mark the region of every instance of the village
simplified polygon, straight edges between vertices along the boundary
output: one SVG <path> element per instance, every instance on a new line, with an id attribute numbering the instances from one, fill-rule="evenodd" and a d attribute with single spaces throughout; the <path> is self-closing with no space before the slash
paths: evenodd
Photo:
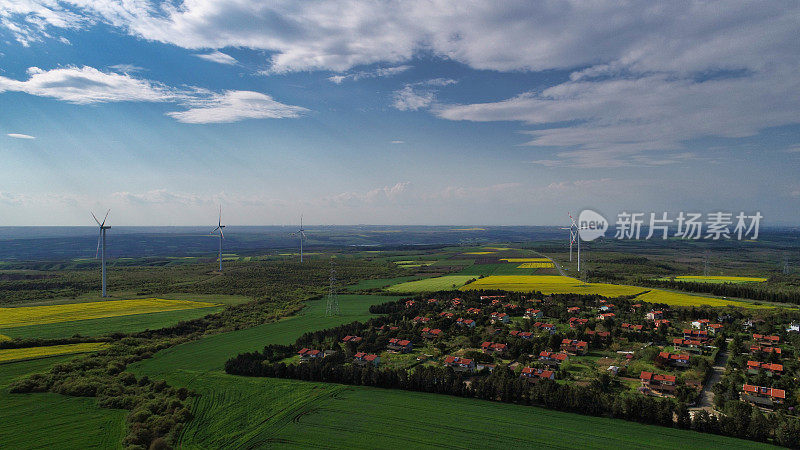
<path id="1" fill-rule="evenodd" d="M 531 384 L 546 380 L 561 384 L 588 385 L 601 382 L 613 391 L 676 399 L 691 406 L 700 405 L 703 389 L 718 393 L 717 406 L 725 399 L 738 399 L 768 410 L 795 405 L 796 399 L 794 377 L 798 374 L 797 349 L 800 337 L 795 323 L 777 324 L 736 311 L 726 312 L 709 308 L 670 309 L 663 305 L 642 304 L 623 297 L 612 299 L 590 296 L 502 293 L 483 295 L 460 292 L 410 298 L 396 303 L 392 320 L 375 327 L 364 326 L 343 336 L 329 337 L 315 346 L 298 349 L 297 354 L 282 360 L 288 364 L 306 362 L 335 355 L 341 364 L 412 372 L 421 367 L 451 368 L 468 385 L 503 366 Z M 719 361 L 728 362 L 718 386 L 707 386 Z"/>

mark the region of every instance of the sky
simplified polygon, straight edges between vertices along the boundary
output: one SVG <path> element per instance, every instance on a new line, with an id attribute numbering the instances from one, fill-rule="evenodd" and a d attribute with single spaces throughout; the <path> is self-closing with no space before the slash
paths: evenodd
<path id="1" fill-rule="evenodd" d="M 797 1 L 652 2 L 580 1 L 317 1 L 175 0 L 163 3 L 144 0 L 0 0 L 0 225 L 92 225 L 90 211 L 100 214 L 111 208 L 111 225 L 197 225 L 216 222 L 220 204 L 227 224 L 272 225 L 296 223 L 302 212 L 308 224 L 429 224 L 566 225 L 568 212 L 591 208 L 612 218 L 620 212 L 762 212 L 764 225 L 800 224 L 800 7 Z"/>

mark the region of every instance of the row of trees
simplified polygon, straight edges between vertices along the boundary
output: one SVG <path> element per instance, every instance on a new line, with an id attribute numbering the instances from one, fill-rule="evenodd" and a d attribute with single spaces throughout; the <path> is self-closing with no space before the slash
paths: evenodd
<path id="1" fill-rule="evenodd" d="M 645 286 L 678 290 L 709 294 L 719 296 L 751 299 L 751 300 L 800 304 L 800 289 L 766 283 L 708 283 L 650 279 L 640 278 L 635 281 L 636 284 Z"/>

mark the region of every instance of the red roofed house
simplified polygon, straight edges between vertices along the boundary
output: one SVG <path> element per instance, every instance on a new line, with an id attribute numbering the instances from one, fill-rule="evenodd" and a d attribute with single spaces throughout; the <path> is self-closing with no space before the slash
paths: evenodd
<path id="1" fill-rule="evenodd" d="M 438 315 L 443 318 L 453 318 L 454 316 L 455 315 L 451 312 L 445 312 L 447 311 L 439 313 L 441 314 Z"/>
<path id="2" fill-rule="evenodd" d="M 388 350 L 402 353 L 406 353 L 410 352 L 413 348 L 413 343 L 409 340 L 402 339 L 396 338 L 390 338 L 387 347 Z"/>
<path id="3" fill-rule="evenodd" d="M 556 352 L 542 351 L 539 355 L 539 361 L 545 364 L 554 366 L 558 366 L 563 362 L 569 359 L 569 355 L 565 353 Z"/>
<path id="4" fill-rule="evenodd" d="M 417 303 L 413 300 L 409 300 L 405 302 L 405 307 L 408 308 L 412 307 Z"/>
<path id="5" fill-rule="evenodd" d="M 599 320 L 603 320 L 610 319 L 615 317 L 615 314 L 613 313 L 602 313 L 597 316 L 598 321 Z"/>
<path id="6" fill-rule="evenodd" d="M 664 314 L 663 311 L 657 310 L 659 311 L 652 311 L 647 313 L 646 315 L 646 319 L 652 321 L 659 320 L 663 319 Z"/>
<path id="7" fill-rule="evenodd" d="M 626 323 L 623 323 L 622 326 L 623 330 L 627 331 L 636 332 L 642 332 L 643 330 L 643 325 Z"/>
<path id="8" fill-rule="evenodd" d="M 430 298 L 432 299 L 428 299 L 427 302 L 429 304 L 438 304 L 438 300 L 434 298 Z"/>
<path id="9" fill-rule="evenodd" d="M 466 326 L 469 328 L 473 328 L 477 325 L 476 324 L 475 320 L 471 319 L 468 319 L 461 318 L 457 319 L 456 324 L 460 326 Z"/>
<path id="10" fill-rule="evenodd" d="M 440 329 L 432 329 L 427 327 L 422 329 L 421 334 L 423 338 L 430 339 L 438 338 L 442 336 L 443 336 L 442 330 Z"/>
<path id="11" fill-rule="evenodd" d="M 313 349 L 306 348 L 302 348 L 298 353 L 300 356 L 301 361 L 308 361 L 312 359 L 324 357 L 324 354 L 322 351 Z"/>
<path id="12" fill-rule="evenodd" d="M 660 352 L 655 360 L 661 364 L 684 368 L 690 366 L 690 354 L 674 354 L 667 352 Z"/>
<path id="13" fill-rule="evenodd" d="M 561 350 L 565 352 L 572 353 L 579 355 L 585 355 L 588 351 L 588 343 L 584 341 L 575 340 L 567 339 L 563 339 L 561 345 Z"/>
<path id="14" fill-rule="evenodd" d="M 783 364 L 765 363 L 751 360 L 747 362 L 748 369 L 748 373 L 753 374 L 758 374 L 762 370 L 766 371 L 768 376 L 779 375 L 783 372 Z"/>
<path id="15" fill-rule="evenodd" d="M 456 298 L 452 300 L 451 301 L 451 306 L 454 308 L 459 308 L 463 306 L 463 304 L 460 298 Z"/>
<path id="16" fill-rule="evenodd" d="M 362 341 L 362 338 L 357 336 L 354 336 L 348 335 L 343 338 L 342 339 L 343 342 L 348 342 L 357 343 Z"/>
<path id="17" fill-rule="evenodd" d="M 643 387 L 665 394 L 671 394 L 675 389 L 675 385 L 676 377 L 671 375 L 659 374 L 655 374 L 651 372 L 642 371 L 640 375 L 640 380 Z"/>
<path id="18" fill-rule="evenodd" d="M 759 334 L 753 334 L 753 339 L 759 344 L 763 346 L 772 346 L 777 345 L 780 341 L 780 337 L 773 335 L 767 336 Z"/>
<path id="19" fill-rule="evenodd" d="M 782 404 L 785 399 L 785 391 L 780 389 L 757 386 L 745 384 L 743 387 L 743 391 L 741 396 L 742 400 L 762 406 L 773 406 L 776 404 Z"/>
<path id="20" fill-rule="evenodd" d="M 444 361 L 445 366 L 451 367 L 456 371 L 463 371 L 474 372 L 476 368 L 475 362 L 471 359 L 463 358 L 452 356 L 447 356 Z"/>
<path id="21" fill-rule="evenodd" d="M 492 323 L 503 322 L 501 323 L 506 323 L 510 322 L 510 317 L 509 315 L 505 313 L 493 312 L 491 315 L 491 319 Z"/>
<path id="22" fill-rule="evenodd" d="M 481 346 L 482 350 L 486 353 L 501 353 L 505 351 L 508 345 L 500 343 L 495 343 L 488 341 L 484 341 Z"/>
<path id="23" fill-rule="evenodd" d="M 708 341 L 710 338 L 707 330 L 683 329 L 684 340 L 696 340 L 702 342 Z"/>
<path id="24" fill-rule="evenodd" d="M 686 350 L 697 353 L 703 353 L 703 346 L 701 342 L 696 340 L 687 340 L 679 338 L 675 338 L 673 341 L 673 346 Z"/>
<path id="25" fill-rule="evenodd" d="M 752 354 L 760 352 L 768 353 L 774 353 L 780 355 L 782 354 L 782 351 L 780 347 L 773 347 L 769 346 L 765 347 L 759 346 L 755 345 L 757 346 L 751 346 L 750 349 L 750 353 Z"/>
<path id="26" fill-rule="evenodd" d="M 539 319 L 543 317 L 543 314 L 541 310 L 532 308 L 529 308 L 525 310 L 524 318 L 529 319 Z"/>
<path id="27" fill-rule="evenodd" d="M 588 323 L 588 319 L 584 318 L 571 317 L 569 320 L 569 326 L 574 329 L 582 326 Z"/>
<path id="28" fill-rule="evenodd" d="M 670 327 L 670 321 L 667 319 L 660 319 L 654 321 L 654 327 L 657 329 L 662 326 Z"/>
<path id="29" fill-rule="evenodd" d="M 534 336 L 532 332 L 521 331 L 517 330 L 513 330 L 509 332 L 510 335 L 523 338 L 524 339 L 530 339 Z"/>
<path id="30" fill-rule="evenodd" d="M 521 373 L 521 378 L 527 379 L 529 381 L 533 382 L 539 379 L 547 379 L 554 380 L 554 372 L 550 370 L 538 369 L 537 368 L 525 367 Z"/>
<path id="31" fill-rule="evenodd" d="M 571 313 L 572 314 L 576 313 L 580 311 L 580 307 L 574 306 L 576 307 L 571 307 L 567 308 L 567 312 Z"/>
<path id="32" fill-rule="evenodd" d="M 466 312 L 472 314 L 478 315 L 481 314 L 482 310 L 479 308 L 468 308 Z"/>
<path id="33" fill-rule="evenodd" d="M 606 331 L 598 331 L 587 329 L 585 333 L 590 336 L 595 336 L 595 335 L 601 338 L 606 338 L 610 336 L 610 332 Z"/>
<path id="34" fill-rule="evenodd" d="M 377 367 L 380 362 L 380 356 L 373 354 L 369 354 L 362 352 L 357 352 L 354 356 L 354 363 L 360 365 L 372 364 Z"/>
<path id="35" fill-rule="evenodd" d="M 428 317 L 421 316 L 417 316 L 412 320 L 416 323 L 426 323 L 430 321 L 431 319 Z"/>

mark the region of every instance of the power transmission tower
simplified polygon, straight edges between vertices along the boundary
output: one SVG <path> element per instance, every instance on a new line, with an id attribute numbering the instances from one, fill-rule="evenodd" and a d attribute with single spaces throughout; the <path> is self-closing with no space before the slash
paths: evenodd
<path id="1" fill-rule="evenodd" d="M 335 260 L 331 258 L 330 266 L 329 291 L 328 297 L 326 303 L 326 316 L 336 316 L 340 314 L 339 307 L 337 291 L 337 283 L 335 265 Z"/>

